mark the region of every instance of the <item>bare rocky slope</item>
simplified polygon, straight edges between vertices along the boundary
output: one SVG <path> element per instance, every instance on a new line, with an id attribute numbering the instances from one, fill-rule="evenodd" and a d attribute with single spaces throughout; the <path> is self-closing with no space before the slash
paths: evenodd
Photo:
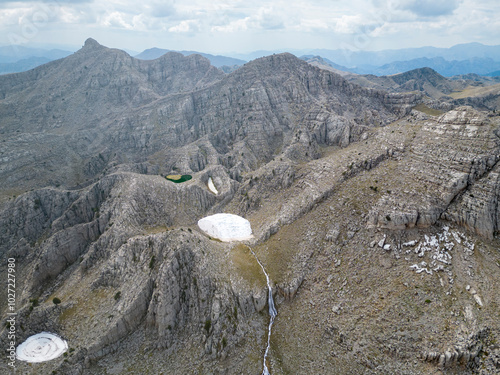
<path id="1" fill-rule="evenodd" d="M 312 158 L 318 145 L 347 144 L 358 136 L 366 126 L 385 124 L 406 112 L 416 95 L 391 95 L 381 91 L 367 90 L 349 83 L 339 76 L 313 67 L 287 53 L 253 61 L 232 74 L 226 75 L 210 65 L 209 61 L 197 55 L 187 57 L 171 52 L 154 61 L 137 60 L 121 51 L 109 49 L 90 39 L 80 51 L 68 57 L 27 72 L 0 77 L 0 113 L 2 117 L 0 132 L 5 147 L 2 155 L 2 190 L 27 191 L 34 186 L 47 185 L 73 187 L 88 183 L 119 166 L 141 172 L 153 168 L 168 172 L 172 167 L 197 171 L 209 163 L 225 165 L 233 175 L 253 169 L 260 163 L 269 161 L 276 153 L 287 151 L 293 157 Z M 173 150 L 182 150 L 182 156 Z"/>
<path id="2" fill-rule="evenodd" d="M 16 260 L 17 343 L 46 329 L 67 339 L 70 349 L 65 356 L 42 364 L 17 363 L 19 372 L 31 374 L 261 374 L 268 325 L 266 280 L 251 248 L 270 275 L 278 312 L 271 339 L 269 366 L 271 374 L 494 374 L 500 372 L 499 298 L 497 284 L 500 273 L 500 116 L 468 106 L 455 106 L 438 117 L 421 112 L 423 95 L 366 89 L 285 53 L 252 61 L 228 76 L 200 57 L 170 53 L 153 61 L 141 61 L 89 39 L 78 53 L 28 72 L 0 77 L 0 126 L 2 143 L 0 229 L 0 274 L 5 274 L 9 257 Z M 251 221 L 255 239 L 241 243 L 222 243 L 203 234 L 196 224 L 203 216 L 219 212 L 237 213 Z M 191 174 L 193 179 L 177 185 L 163 177 L 170 173 Z M 206 187 L 210 177 L 218 191 L 217 196 Z M 6 329 L 2 325 L 1 344 L 7 346 Z M 0 311 L 7 312 L 7 299 L 1 298 Z M 9 371 L 4 357 L 0 369 Z"/>
<path id="3" fill-rule="evenodd" d="M 427 106 L 437 110 L 448 110 L 459 105 L 469 105 L 485 111 L 497 111 L 500 107 L 500 92 L 497 77 L 480 76 L 476 74 L 468 74 L 455 76 L 447 78 L 428 67 L 419 68 L 402 73 L 390 75 L 378 76 L 371 74 L 356 74 L 347 68 L 339 66 L 316 55 L 315 57 L 302 57 L 311 65 L 340 74 L 349 81 L 364 87 L 396 93 L 411 92 L 421 93 Z"/>

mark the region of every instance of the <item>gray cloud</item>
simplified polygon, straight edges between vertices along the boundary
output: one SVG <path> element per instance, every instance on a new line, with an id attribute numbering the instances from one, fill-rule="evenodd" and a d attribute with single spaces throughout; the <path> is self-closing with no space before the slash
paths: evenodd
<path id="1" fill-rule="evenodd" d="M 461 4 L 463 0 L 404 0 L 400 2 L 400 4 L 396 5 L 396 9 L 409 11 L 420 17 L 435 17 L 447 15 L 451 15 Z"/>
<path id="2" fill-rule="evenodd" d="M 163 18 L 174 18 L 178 13 L 178 12 L 175 6 L 174 1 L 155 1 L 148 5 L 147 6 L 148 10 L 148 14 L 154 17 Z"/>

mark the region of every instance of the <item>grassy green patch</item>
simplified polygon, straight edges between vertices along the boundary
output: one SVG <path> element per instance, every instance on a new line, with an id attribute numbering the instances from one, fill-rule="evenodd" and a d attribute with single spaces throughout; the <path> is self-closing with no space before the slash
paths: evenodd
<path id="1" fill-rule="evenodd" d="M 181 183 L 192 179 L 192 176 L 190 175 L 167 175 L 165 178 L 170 181 L 174 182 L 175 183 Z"/>
<path id="2" fill-rule="evenodd" d="M 439 110 L 433 109 L 429 107 L 422 103 L 420 104 L 419 104 L 412 109 L 414 109 L 429 115 L 434 116 L 438 116 L 444 113 L 444 112 Z"/>
<path id="3" fill-rule="evenodd" d="M 159 225 L 157 226 L 148 226 L 144 228 L 144 234 L 154 234 L 166 232 L 172 229 L 164 225 Z"/>
<path id="4" fill-rule="evenodd" d="M 452 94 L 448 95 L 455 99 L 458 99 L 470 97 L 479 97 L 494 93 L 500 88 L 500 84 L 497 84 L 489 86 L 485 87 L 482 87 L 470 86 L 461 91 L 450 93 Z"/>
<path id="5" fill-rule="evenodd" d="M 263 244 L 256 245 L 255 251 L 259 258 L 263 263 L 272 280 L 277 284 L 290 281 L 290 272 L 289 267 L 293 260 L 296 254 L 300 251 L 299 244 L 303 234 L 304 217 L 298 220 L 296 225 L 291 226 L 287 225 L 283 226 L 278 233 L 273 236 Z M 307 214 L 306 217 L 311 218 Z"/>
<path id="6" fill-rule="evenodd" d="M 265 276 L 260 266 L 257 262 L 255 258 L 246 245 L 242 244 L 237 244 L 231 251 L 231 255 L 232 261 L 236 269 L 238 274 L 249 283 L 258 287 L 263 287 L 266 285 L 266 281 Z"/>
<path id="7" fill-rule="evenodd" d="M 92 319 L 97 311 L 99 307 L 103 305 L 103 301 L 109 298 L 111 291 L 100 287 L 98 290 L 91 291 L 84 294 L 78 299 L 74 305 L 64 310 L 59 317 L 59 322 L 64 326 L 69 324 L 72 329 L 74 324 L 78 324 L 84 319 Z"/>

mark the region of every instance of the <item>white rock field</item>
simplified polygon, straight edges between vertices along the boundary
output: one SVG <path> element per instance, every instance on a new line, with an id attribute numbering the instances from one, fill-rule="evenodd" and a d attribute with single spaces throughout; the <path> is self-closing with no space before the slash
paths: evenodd
<path id="1" fill-rule="evenodd" d="M 68 345 L 66 341 L 54 334 L 46 332 L 44 332 L 31 336 L 16 348 L 16 355 L 17 359 L 22 361 L 34 363 L 49 361 L 58 357 L 68 350 Z"/>
<path id="2" fill-rule="evenodd" d="M 199 228 L 212 237 L 219 239 L 226 242 L 247 240 L 252 238 L 252 229 L 249 221 L 237 215 L 229 214 L 217 214 L 203 218 L 198 221 Z"/>

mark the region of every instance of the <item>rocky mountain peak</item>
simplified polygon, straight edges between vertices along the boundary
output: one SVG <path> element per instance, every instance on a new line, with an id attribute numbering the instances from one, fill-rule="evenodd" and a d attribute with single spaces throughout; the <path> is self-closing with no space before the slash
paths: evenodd
<path id="1" fill-rule="evenodd" d="M 88 38 L 85 42 L 83 48 L 87 50 L 94 49 L 102 48 L 103 46 L 96 41 L 96 40 L 92 38 Z"/>
<path id="2" fill-rule="evenodd" d="M 266 68 L 273 68 L 282 67 L 288 69 L 291 67 L 295 67 L 299 65 L 305 65 L 307 64 L 292 54 L 284 52 L 286 53 L 275 54 L 259 58 L 245 65 Z"/>
<path id="3" fill-rule="evenodd" d="M 420 68 L 408 71 L 408 72 L 401 73 L 390 76 L 393 80 L 399 84 L 403 84 L 411 80 L 429 81 L 435 84 L 441 83 L 446 81 L 447 79 L 434 70 L 428 67 L 423 67 L 425 68 Z"/>

